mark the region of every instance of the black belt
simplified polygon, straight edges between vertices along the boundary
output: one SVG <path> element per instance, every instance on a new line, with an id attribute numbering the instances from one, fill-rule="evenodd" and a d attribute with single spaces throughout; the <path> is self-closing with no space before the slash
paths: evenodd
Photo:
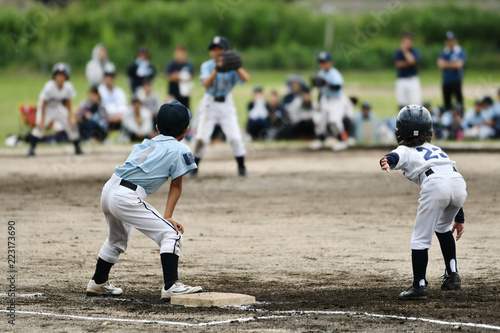
<path id="1" fill-rule="evenodd" d="M 433 174 L 435 173 L 432 169 L 431 167 L 430 170 L 429 168 L 426 172 L 425 170 L 425 175 L 428 177 Z M 453 168 L 453 172 L 458 172 L 456 168 L 454 166 Z"/>
<path id="2" fill-rule="evenodd" d="M 120 183 L 120 185 L 128 188 L 134 191 L 136 191 L 136 190 L 138 186 L 124 179 L 122 179 Z"/>
<path id="3" fill-rule="evenodd" d="M 214 101 L 217 102 L 225 102 L 226 98 L 225 96 L 217 96 L 219 97 L 214 97 Z"/>

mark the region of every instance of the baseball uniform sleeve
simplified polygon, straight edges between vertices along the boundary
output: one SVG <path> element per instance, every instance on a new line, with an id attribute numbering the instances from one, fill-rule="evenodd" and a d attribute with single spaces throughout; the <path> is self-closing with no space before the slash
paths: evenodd
<path id="1" fill-rule="evenodd" d="M 200 81 L 210 76 L 211 72 L 213 71 L 214 67 L 210 61 L 206 62 L 205 62 L 201 65 L 200 74 Z"/>
<path id="2" fill-rule="evenodd" d="M 68 81 L 66 81 L 65 84 L 67 87 L 67 99 L 74 99 L 77 95 L 76 91 L 72 83 Z"/>
<path id="3" fill-rule="evenodd" d="M 194 158 L 191 152 L 187 146 L 186 149 L 181 150 L 177 152 L 178 155 L 176 159 L 176 162 L 172 164 L 170 172 L 171 178 L 175 179 L 188 173 L 192 170 L 197 168 Z"/>
<path id="4" fill-rule="evenodd" d="M 464 223 L 465 221 L 465 216 L 462 206 L 456 215 L 455 220 L 455 222 L 460 223 Z"/>
<path id="5" fill-rule="evenodd" d="M 46 101 L 50 99 L 50 94 L 51 88 L 54 84 L 54 82 L 52 81 L 48 81 L 44 86 L 41 92 L 40 91 L 39 99 L 42 101 Z"/>
<path id="6" fill-rule="evenodd" d="M 413 56 L 415 57 L 416 62 L 419 62 L 421 58 L 421 56 L 420 52 L 416 49 L 412 49 Z"/>
<path id="7" fill-rule="evenodd" d="M 403 60 L 405 60 L 402 53 L 400 49 L 397 49 L 394 53 L 394 61 Z"/>
<path id="8" fill-rule="evenodd" d="M 166 66 L 165 69 L 165 73 L 168 75 L 172 74 L 176 70 L 175 66 L 175 62 L 174 61 L 170 61 Z"/>
<path id="9" fill-rule="evenodd" d="M 391 165 L 391 169 L 398 170 L 406 167 L 408 163 L 408 154 L 407 150 L 408 148 L 404 146 L 399 146 L 399 147 L 392 151 L 391 154 L 395 153 L 399 158 L 397 162 L 394 166 L 393 168 Z"/>
<path id="10" fill-rule="evenodd" d="M 466 54 L 465 50 L 462 49 L 460 53 L 459 57 L 464 63 L 465 65 L 466 59 Z"/>

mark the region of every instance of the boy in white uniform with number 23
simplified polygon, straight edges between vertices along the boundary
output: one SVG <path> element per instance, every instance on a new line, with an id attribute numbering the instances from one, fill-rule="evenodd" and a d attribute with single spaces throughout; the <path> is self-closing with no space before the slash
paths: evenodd
<path id="1" fill-rule="evenodd" d="M 441 290 L 455 290 L 460 288 L 461 280 L 457 270 L 455 241 L 452 233 L 457 230 L 457 242 L 464 232 L 464 215 L 462 206 L 467 197 L 466 184 L 461 174 L 457 171 L 455 162 L 451 160 L 439 147 L 430 144 L 432 136 L 432 119 L 428 110 L 420 105 L 407 105 L 398 114 L 395 134 L 400 146 L 385 156 L 380 161 L 381 168 L 387 172 L 393 169 L 400 169 L 407 178 L 421 186 L 419 205 L 411 242 L 413 274 L 414 278 L 412 286 L 400 294 L 400 299 L 427 299 L 426 269 L 428 260 L 428 250 L 431 245 L 433 234 L 438 238 L 445 263 L 445 273 L 441 286 Z"/>
<path id="2" fill-rule="evenodd" d="M 157 129 L 160 134 L 151 140 L 147 139 L 133 148 L 132 152 L 124 164 L 116 167 L 114 173 L 102 190 L 101 205 L 109 227 L 109 235 L 100 251 L 94 275 L 88 284 L 86 291 L 88 296 L 101 295 L 122 295 L 122 289 L 115 287 L 107 280 L 111 267 L 118 262 L 119 255 L 125 251 L 133 227 L 152 239 L 160 246 L 160 253 L 164 282 L 161 294 L 161 299 L 168 299 L 173 296 L 198 292 L 203 288 L 184 285 L 178 281 L 178 261 L 182 246 L 183 226 L 172 218 L 174 209 L 182 191 L 182 177 L 197 167 L 189 147 L 179 142 L 183 139 L 189 128 L 191 113 L 188 108 L 176 101 L 160 106 L 157 118 Z M 144 201 L 147 195 L 156 192 L 166 181 L 169 177 L 172 178 L 164 216 L 153 207 Z"/>

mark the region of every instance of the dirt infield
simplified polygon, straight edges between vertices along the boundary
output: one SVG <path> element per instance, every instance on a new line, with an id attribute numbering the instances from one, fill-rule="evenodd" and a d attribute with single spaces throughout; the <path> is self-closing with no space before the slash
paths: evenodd
<path id="1" fill-rule="evenodd" d="M 129 331 L 172 332 L 222 331 L 269 332 L 420 331 L 492 331 L 500 328 L 499 256 L 500 174 L 498 154 L 472 153 L 450 153 L 467 181 L 469 197 L 464 207 L 466 215 L 466 233 L 457 244 L 458 264 L 464 287 L 458 292 L 443 292 L 439 288 L 444 266 L 436 238 L 429 254 L 429 300 L 421 302 L 399 301 L 397 295 L 411 284 L 410 239 L 420 189 L 397 172 L 384 175 L 377 166 L 383 151 L 311 152 L 299 150 L 251 148 L 248 157 L 249 179 L 237 178 L 229 147 L 211 147 L 201 166 L 198 179 L 185 179 L 183 193 L 174 216 L 184 224 L 186 230 L 179 275 L 185 283 L 202 285 L 206 291 L 246 293 L 256 296 L 258 303 L 246 308 L 196 309 L 173 306 L 159 300 L 162 280 L 158 248 L 153 241 L 134 230 L 127 250 L 111 273 L 111 280 L 125 291 L 120 298 L 86 298 L 84 289 L 93 272 L 97 254 L 107 235 L 107 227 L 100 208 L 100 191 L 116 165 L 122 163 L 131 147 L 105 147 L 87 149 L 88 155 L 73 157 L 70 147 L 41 147 L 35 159 L 25 159 L 21 150 L 1 150 L 2 169 L 0 198 L 2 227 L 0 239 L 4 252 L 7 247 L 7 220 L 16 221 L 16 332 L 116 332 Z M 7 263 L 4 255 L 0 300 L 3 312 L 8 306 Z M 148 198 L 161 212 L 165 205 L 168 185 Z M 0 313 L 0 331 L 12 330 L 6 313 Z"/>

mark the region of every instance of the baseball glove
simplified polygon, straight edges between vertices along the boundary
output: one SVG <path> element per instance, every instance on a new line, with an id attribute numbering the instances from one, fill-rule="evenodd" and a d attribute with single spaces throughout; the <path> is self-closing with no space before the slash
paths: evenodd
<path id="1" fill-rule="evenodd" d="M 225 51 L 220 57 L 218 62 L 217 71 L 220 72 L 228 72 L 230 71 L 239 69 L 242 65 L 242 61 L 241 56 L 238 52 L 233 50 L 228 50 L 230 51 Z"/>

